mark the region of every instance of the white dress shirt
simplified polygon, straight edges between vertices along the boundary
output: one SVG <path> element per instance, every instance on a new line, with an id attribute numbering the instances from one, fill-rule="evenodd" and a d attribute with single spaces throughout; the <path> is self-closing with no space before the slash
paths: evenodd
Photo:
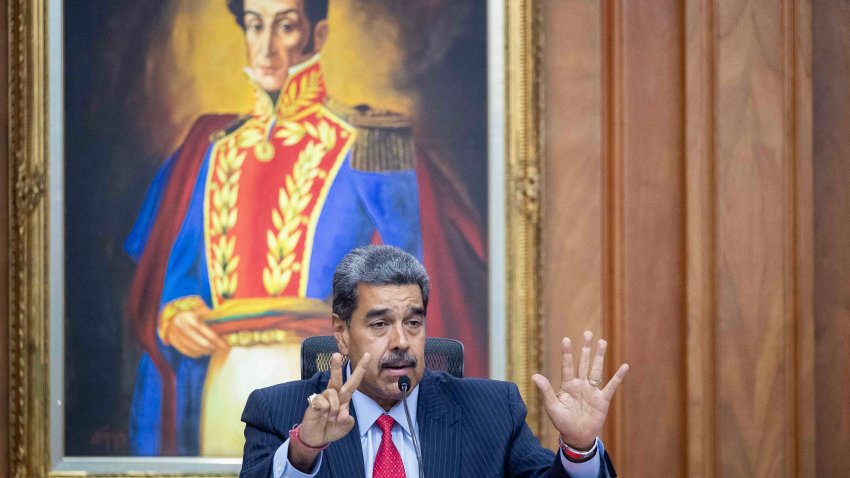
<path id="1" fill-rule="evenodd" d="M 372 477 L 375 459 L 383 434 L 375 422 L 382 414 L 387 413 L 395 420 L 392 431 L 392 439 L 400 454 L 404 465 L 406 478 L 419 478 L 418 464 L 402 401 L 400 401 L 387 412 L 373 400 L 358 390 L 354 392 L 351 403 L 355 411 L 365 467 L 365 476 Z M 288 458 L 289 438 L 278 448 L 274 456 L 272 474 L 272 478 L 313 478 L 320 469 L 324 452 L 321 452 L 309 474 L 302 473 L 289 463 Z M 601 441 L 597 438 L 597 452 L 591 460 L 583 463 L 573 463 L 566 459 L 561 452 L 558 452 L 562 464 L 569 475 L 574 478 L 596 478 L 603 450 Z M 419 390 L 417 385 L 408 396 L 408 405 L 411 418 L 414 422 L 414 432 L 421 449 L 422 445 L 419 441 L 419 429 L 416 417 Z"/>

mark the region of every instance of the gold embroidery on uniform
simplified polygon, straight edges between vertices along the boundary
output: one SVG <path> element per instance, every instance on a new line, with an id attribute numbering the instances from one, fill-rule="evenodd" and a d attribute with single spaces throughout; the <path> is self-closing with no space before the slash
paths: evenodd
<path id="1" fill-rule="evenodd" d="M 252 148 L 256 159 L 262 162 L 268 162 L 274 157 L 274 148 L 271 143 L 267 140 L 268 134 L 264 129 L 261 122 L 251 118 L 236 134 L 236 145 L 242 149 Z"/>
<path id="2" fill-rule="evenodd" d="M 301 109 L 314 105 L 318 100 L 323 91 L 323 85 L 321 73 L 317 70 L 305 73 L 297 84 L 293 83 L 288 86 L 283 97 L 278 100 L 282 103 L 278 107 L 278 119 L 281 120 L 292 116 Z"/>
<path id="3" fill-rule="evenodd" d="M 211 230 L 213 234 L 219 236 L 217 242 L 211 244 L 213 254 L 212 259 L 211 275 L 218 295 L 224 299 L 232 298 L 235 293 L 238 282 L 238 274 L 236 270 L 239 263 L 239 257 L 234 254 L 236 237 L 227 235 L 235 225 L 238 217 L 237 200 L 238 199 L 240 171 L 246 157 L 245 151 L 239 154 L 236 145 L 236 141 L 231 137 L 223 145 L 223 151 L 219 154 L 215 172 L 218 182 L 211 185 L 213 191 L 212 198 L 212 209 L 210 214 Z"/>
<path id="4" fill-rule="evenodd" d="M 293 146 L 299 143 L 307 135 L 320 142 L 326 151 L 331 151 L 336 144 L 337 138 L 335 129 L 325 120 L 321 120 L 316 126 L 307 121 L 287 121 L 282 123 L 280 129 L 275 133 L 274 138 L 283 139 L 282 144 L 286 146 Z"/>
<path id="5" fill-rule="evenodd" d="M 299 271 L 301 264 L 295 262 L 295 250 L 303 233 L 302 225 L 306 224 L 308 219 L 303 213 L 313 198 L 311 191 L 316 177 L 324 178 L 327 174 L 319 168 L 322 159 L 336 145 L 336 133 L 326 121 L 321 120 L 318 127 L 308 122 L 298 123 L 285 123 L 276 137 L 284 139 L 284 144 L 294 136 L 287 136 L 287 131 L 302 139 L 306 135 L 312 138 L 300 152 L 291 174 L 285 177 L 284 186 L 279 189 L 278 208 L 272 211 L 272 219 L 274 230 L 267 230 L 267 243 L 269 250 L 267 256 L 268 267 L 263 269 L 263 281 L 266 291 L 273 296 L 279 295 L 285 290 L 292 278 L 293 273 Z"/>

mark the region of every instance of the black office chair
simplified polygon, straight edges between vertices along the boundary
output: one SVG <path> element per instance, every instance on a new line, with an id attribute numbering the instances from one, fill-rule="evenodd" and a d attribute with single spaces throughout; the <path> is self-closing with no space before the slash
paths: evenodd
<path id="1" fill-rule="evenodd" d="M 431 369 L 445 372 L 462 379 L 464 366 L 463 349 L 463 344 L 458 340 L 443 338 L 426 338 L 425 351 L 425 367 Z M 314 336 L 303 340 L 301 348 L 301 378 L 306 379 L 312 377 L 316 372 L 329 370 L 332 354 L 339 351 L 334 336 Z"/>

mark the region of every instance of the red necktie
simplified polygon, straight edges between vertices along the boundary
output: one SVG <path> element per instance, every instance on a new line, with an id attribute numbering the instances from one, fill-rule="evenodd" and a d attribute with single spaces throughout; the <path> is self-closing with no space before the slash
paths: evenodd
<path id="1" fill-rule="evenodd" d="M 405 478 L 405 472 L 403 463 L 398 450 L 392 440 L 391 431 L 395 421 L 390 415 L 383 414 L 375 421 L 382 432 L 381 444 L 378 449 L 374 465 L 373 478 Z"/>

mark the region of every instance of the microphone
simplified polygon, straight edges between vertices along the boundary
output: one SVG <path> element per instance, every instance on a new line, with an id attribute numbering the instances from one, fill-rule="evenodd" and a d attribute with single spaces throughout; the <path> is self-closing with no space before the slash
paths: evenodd
<path id="1" fill-rule="evenodd" d="M 418 464 L 419 472 L 419 478 L 424 478 L 424 470 L 419 446 L 417 440 L 415 431 L 408 408 L 407 397 L 411 384 L 409 377 L 405 375 L 400 377 L 398 381 L 398 386 L 403 394 L 402 398 L 404 410 L 410 431 Z"/>

